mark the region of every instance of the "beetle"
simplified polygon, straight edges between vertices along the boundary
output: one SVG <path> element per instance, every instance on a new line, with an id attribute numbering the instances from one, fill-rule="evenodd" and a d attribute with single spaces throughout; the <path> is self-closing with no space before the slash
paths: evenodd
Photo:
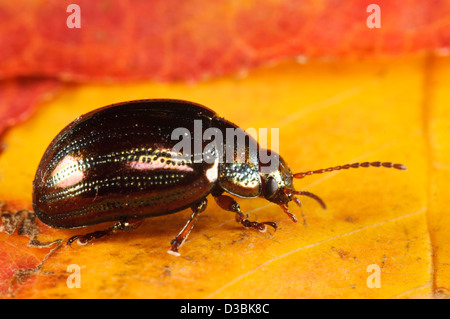
<path id="1" fill-rule="evenodd" d="M 222 132 L 231 129 L 242 132 L 237 125 L 219 116 L 212 110 L 200 104 L 181 100 L 167 99 L 149 99 L 124 102 L 106 106 L 80 116 L 62 130 L 49 145 L 38 166 L 33 184 L 33 208 L 40 221 L 54 228 L 77 228 L 115 220 L 115 225 L 107 229 L 73 237 L 67 241 L 68 246 L 77 240 L 80 245 L 120 230 L 129 230 L 138 227 L 145 218 L 175 213 L 190 208 L 192 213 L 184 227 L 172 241 L 169 253 L 179 256 L 179 247 L 183 244 L 193 227 L 197 217 L 207 207 L 207 197 L 211 195 L 222 209 L 235 213 L 236 221 L 245 227 L 264 232 L 269 226 L 276 230 L 278 225 L 274 222 L 263 222 L 249 221 L 232 195 L 243 198 L 261 197 L 280 206 L 285 213 L 296 223 L 296 217 L 288 210 L 288 203 L 293 201 L 301 207 L 301 201 L 294 195 L 311 197 L 325 209 L 325 204 L 321 198 L 309 192 L 295 190 L 293 181 L 307 176 L 344 169 L 373 166 L 405 170 L 405 165 L 388 162 L 367 162 L 350 164 L 293 174 L 284 159 L 274 152 L 267 151 L 277 157 L 279 163 L 272 169 L 262 163 L 259 153 L 249 152 L 249 143 L 242 148 L 220 142 L 209 147 L 205 138 L 200 139 L 202 153 L 184 155 L 177 147 L 179 139 L 173 139 L 173 131 L 178 128 L 184 128 L 188 133 L 196 131 L 195 122 L 200 123 L 203 130 L 214 128 Z M 261 151 L 256 141 L 244 132 L 244 137 Z M 196 161 L 195 155 L 207 155 Z M 196 139 L 191 137 L 190 142 L 193 146 Z M 232 161 L 222 161 L 227 155 Z"/>

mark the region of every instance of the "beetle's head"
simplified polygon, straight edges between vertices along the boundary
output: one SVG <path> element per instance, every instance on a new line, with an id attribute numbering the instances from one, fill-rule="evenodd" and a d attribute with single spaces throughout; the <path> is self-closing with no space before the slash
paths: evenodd
<path id="1" fill-rule="evenodd" d="M 307 196 L 312 198 L 319 202 L 320 205 L 325 209 L 326 207 L 323 201 L 318 196 L 306 191 L 299 191 L 295 190 L 293 183 L 295 176 L 291 171 L 288 165 L 281 156 L 277 155 L 279 165 L 273 169 L 269 169 L 265 166 L 266 170 L 261 172 L 262 188 L 262 196 L 269 201 L 279 205 L 294 221 L 296 221 L 295 216 L 288 211 L 288 202 L 293 201 L 299 206 L 301 206 L 301 202 L 295 195 Z"/>
<path id="2" fill-rule="evenodd" d="M 405 166 L 401 164 L 395 164 L 391 162 L 368 162 L 348 164 L 317 170 L 298 173 L 293 174 L 287 164 L 282 157 L 275 153 L 276 158 L 278 158 L 278 164 L 274 168 L 261 166 L 260 170 L 260 174 L 262 182 L 262 189 L 261 196 L 270 201 L 279 205 L 290 218 L 294 221 L 296 221 L 295 216 L 288 211 L 288 202 L 293 201 L 299 206 L 301 206 L 301 201 L 294 195 L 307 196 L 316 200 L 321 205 L 323 209 L 326 209 L 325 204 L 321 198 L 316 195 L 306 191 L 296 191 L 293 184 L 293 179 L 300 179 L 315 174 L 320 174 L 345 169 L 364 167 L 377 167 L 394 168 L 400 170 L 406 170 Z M 272 151 L 272 156 L 275 154 Z"/>

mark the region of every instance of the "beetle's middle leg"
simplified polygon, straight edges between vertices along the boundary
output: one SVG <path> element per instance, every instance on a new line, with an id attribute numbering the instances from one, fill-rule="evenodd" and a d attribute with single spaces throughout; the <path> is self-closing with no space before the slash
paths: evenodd
<path id="1" fill-rule="evenodd" d="M 242 212 L 239 205 L 232 197 L 225 195 L 217 195 L 219 196 L 214 196 L 215 200 L 222 209 L 236 213 L 235 217 L 237 222 L 241 223 L 244 227 L 248 228 L 252 228 L 257 230 L 261 232 L 265 232 L 268 226 L 272 227 L 276 230 L 278 225 L 274 222 L 254 222 L 247 220 L 247 216 Z"/>
<path id="2" fill-rule="evenodd" d="M 191 207 L 193 212 L 185 225 L 179 233 L 171 242 L 171 249 L 167 253 L 177 256 L 179 256 L 178 248 L 183 244 L 191 231 L 199 214 L 205 210 L 207 205 L 207 200 L 206 198 Z"/>
<path id="3" fill-rule="evenodd" d="M 113 234 L 119 230 L 124 231 L 128 231 L 136 228 L 142 224 L 143 219 L 135 219 L 131 220 L 121 220 L 111 227 L 105 230 L 97 231 L 83 235 L 77 235 L 72 237 L 67 241 L 67 245 L 71 245 L 75 241 L 77 240 L 79 244 L 84 245 L 93 240 L 109 235 Z"/>

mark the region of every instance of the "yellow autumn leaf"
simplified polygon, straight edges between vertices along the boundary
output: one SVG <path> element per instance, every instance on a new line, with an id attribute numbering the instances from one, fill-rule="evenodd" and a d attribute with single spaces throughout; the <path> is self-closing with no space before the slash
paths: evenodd
<path id="1" fill-rule="evenodd" d="M 278 222 L 279 230 L 260 233 L 245 229 L 234 220 L 233 214 L 222 211 L 212 199 L 177 257 L 167 254 L 170 241 L 184 225 L 190 214 L 187 210 L 176 214 L 147 219 L 140 228 L 98 240 L 86 246 L 62 246 L 52 252 L 50 248 L 30 248 L 30 254 L 41 260 L 49 253 L 37 272 L 29 275 L 32 279 L 10 285 L 9 296 L 28 298 L 410 298 L 445 296 L 450 289 L 448 235 L 449 220 L 444 192 L 449 179 L 448 119 L 450 58 L 420 57 L 372 61 L 298 64 L 291 62 L 254 71 L 244 78 L 228 77 L 194 85 L 142 83 L 67 86 L 57 98 L 41 107 L 34 117 L 9 131 L 3 138 L 7 146 L 0 158 L 0 199 L 15 208 L 31 208 L 32 179 L 38 163 L 49 143 L 60 130 L 78 116 L 101 106 L 122 101 L 146 98 L 176 98 L 194 101 L 207 106 L 243 128 L 279 128 L 280 153 L 294 172 L 298 172 L 363 161 L 391 161 L 406 164 L 408 171 L 380 168 L 361 168 L 309 177 L 295 182 L 296 188 L 316 193 L 324 199 L 328 207 L 325 211 L 311 199 L 303 198 L 303 209 L 291 205 L 300 222 L 294 224 L 277 206 L 262 199 L 237 200 L 251 220 Z M 51 241 L 106 228 L 109 224 L 74 230 L 55 230 L 39 222 L 39 241 Z M 74 264 L 80 267 L 81 289 L 67 288 L 67 267 Z M 1 233 L 0 241 L 17 241 L 20 236 Z M 378 271 L 380 288 L 373 288 Z"/>

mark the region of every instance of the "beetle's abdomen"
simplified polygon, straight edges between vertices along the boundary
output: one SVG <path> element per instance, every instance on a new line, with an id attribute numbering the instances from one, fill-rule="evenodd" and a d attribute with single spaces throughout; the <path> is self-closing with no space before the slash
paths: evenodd
<path id="1" fill-rule="evenodd" d="M 142 101 L 104 108 L 81 117 L 64 129 L 53 141 L 45 153 L 38 168 L 34 182 L 33 207 L 39 218 L 44 222 L 54 227 L 69 228 L 85 226 L 102 222 L 162 215 L 172 213 L 188 207 L 208 195 L 217 180 L 217 164 L 194 163 L 191 158 L 182 158 L 172 151 L 173 146 L 179 141 L 170 139 L 174 128 L 183 127 L 193 132 L 193 119 L 202 119 L 204 127 L 208 127 L 213 112 L 198 106 L 175 101 Z"/>

